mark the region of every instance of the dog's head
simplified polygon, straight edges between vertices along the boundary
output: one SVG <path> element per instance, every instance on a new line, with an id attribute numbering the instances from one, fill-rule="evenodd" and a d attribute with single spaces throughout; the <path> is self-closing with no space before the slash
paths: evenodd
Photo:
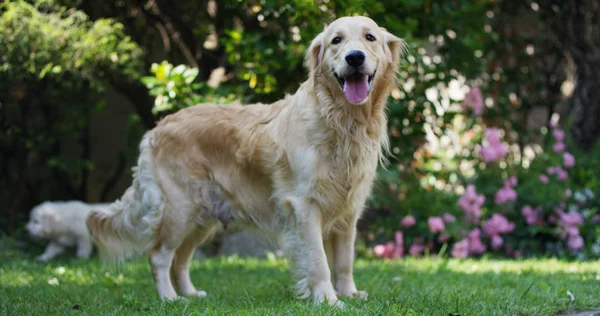
<path id="1" fill-rule="evenodd" d="M 391 85 L 394 79 L 401 53 L 405 46 L 404 41 L 386 31 L 369 18 L 356 16 L 357 17 L 344 17 L 336 20 L 326 27 L 324 31 L 313 40 L 307 54 L 306 63 L 312 77 L 322 83 L 328 85 L 333 94 L 342 95 L 351 104 L 365 104 L 376 86 Z"/>
<path id="2" fill-rule="evenodd" d="M 43 203 L 33 208 L 30 214 L 30 219 L 26 226 L 26 229 L 31 236 L 36 237 L 46 238 L 51 236 L 57 224 L 58 219 L 58 215 L 55 209 L 48 203 Z"/>

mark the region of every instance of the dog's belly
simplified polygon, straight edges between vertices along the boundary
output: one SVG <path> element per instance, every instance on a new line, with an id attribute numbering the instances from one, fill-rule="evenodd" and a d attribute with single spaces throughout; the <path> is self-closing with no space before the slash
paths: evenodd
<path id="1" fill-rule="evenodd" d="M 56 239 L 56 243 L 57 243 L 62 246 L 67 247 L 74 246 L 76 243 L 76 238 L 75 238 L 71 236 L 61 236 Z"/>
<path id="2" fill-rule="evenodd" d="M 210 225 L 210 223 L 220 222 L 226 228 L 234 227 L 247 228 L 255 228 L 267 232 L 273 232 L 279 230 L 282 219 L 276 207 L 276 202 L 272 197 L 272 186 L 270 180 L 266 177 L 253 177 L 249 179 L 242 175 L 230 174 L 221 176 L 220 172 L 215 172 L 214 180 L 206 181 L 197 181 L 195 186 L 189 194 L 195 196 L 194 201 L 198 207 L 198 216 L 197 220 L 200 225 Z"/>

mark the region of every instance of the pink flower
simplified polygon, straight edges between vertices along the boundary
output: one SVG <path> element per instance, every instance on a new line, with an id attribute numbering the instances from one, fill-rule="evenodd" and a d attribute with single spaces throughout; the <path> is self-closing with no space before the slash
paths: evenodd
<path id="1" fill-rule="evenodd" d="M 492 248 L 495 250 L 502 246 L 504 241 L 500 235 L 493 235 L 491 239 Z"/>
<path id="2" fill-rule="evenodd" d="M 544 174 L 540 175 L 539 178 L 540 182 L 545 183 L 543 184 L 547 184 L 549 181 L 548 177 Z"/>
<path id="3" fill-rule="evenodd" d="M 570 236 L 579 236 L 580 234 L 580 233 L 579 229 L 575 226 L 570 226 L 572 227 L 568 227 L 567 231 L 567 235 Z"/>
<path id="4" fill-rule="evenodd" d="M 528 225 L 531 225 L 536 222 L 536 218 L 537 216 L 532 207 L 528 205 L 526 205 L 521 209 L 521 213 L 525 218 Z"/>
<path id="5" fill-rule="evenodd" d="M 459 204 L 466 214 L 464 219 L 469 222 L 476 223 L 479 219 L 481 215 L 481 206 L 484 204 L 485 198 L 483 195 L 478 195 L 473 184 L 469 184 L 466 189 L 465 193 L 461 197 L 459 200 Z"/>
<path id="6" fill-rule="evenodd" d="M 552 175 L 556 174 L 556 168 L 554 167 L 548 167 L 547 169 L 547 173 L 550 175 Z"/>
<path id="7" fill-rule="evenodd" d="M 518 183 L 518 179 L 514 176 L 512 176 L 507 180 L 510 186 L 513 187 L 517 185 Z"/>
<path id="8" fill-rule="evenodd" d="M 542 211 L 542 210 L 541 206 L 539 206 L 534 209 L 530 206 L 529 205 L 525 205 L 521 210 L 521 214 L 525 217 L 526 223 L 529 225 L 539 224 L 543 224 L 543 218 L 539 215 Z"/>
<path id="9" fill-rule="evenodd" d="M 572 236 L 568 238 L 567 244 L 568 248 L 569 248 L 573 250 L 578 250 L 584 247 L 584 242 L 583 238 L 579 235 L 576 236 Z"/>
<path id="10" fill-rule="evenodd" d="M 569 198 L 570 197 L 572 196 L 572 191 L 570 188 L 566 190 L 565 193 L 565 197 Z"/>
<path id="11" fill-rule="evenodd" d="M 383 258 L 402 258 L 404 250 L 403 247 L 403 234 L 400 230 L 395 233 L 395 242 L 388 242 L 384 245 L 380 244 L 375 246 L 373 249 L 374 254 L 378 257 Z"/>
<path id="12" fill-rule="evenodd" d="M 403 251 L 402 247 L 398 247 L 393 243 L 395 242 L 389 242 L 384 245 L 376 245 L 373 249 L 374 252 L 377 257 L 384 258 L 398 258 L 402 256 Z"/>
<path id="13" fill-rule="evenodd" d="M 396 241 L 395 247 L 393 253 L 393 257 L 396 258 L 400 258 L 402 257 L 404 252 L 403 235 L 402 231 L 397 231 L 395 234 L 395 243 Z"/>
<path id="14" fill-rule="evenodd" d="M 564 152 L 563 155 L 563 161 L 565 168 L 570 168 L 574 166 L 575 164 L 575 160 L 574 156 L 570 153 L 568 152 Z"/>
<path id="15" fill-rule="evenodd" d="M 466 239 L 461 240 L 461 241 L 454 244 L 451 253 L 452 257 L 457 258 L 465 258 L 468 256 L 469 252 L 469 241 Z"/>
<path id="16" fill-rule="evenodd" d="M 436 233 L 444 231 L 445 227 L 445 225 L 443 219 L 440 217 L 430 217 L 428 220 L 429 229 L 432 233 Z"/>
<path id="17" fill-rule="evenodd" d="M 449 213 L 445 213 L 443 216 L 443 218 L 444 222 L 449 223 L 455 222 L 456 221 L 456 217 Z"/>
<path id="18" fill-rule="evenodd" d="M 484 253 L 487 249 L 485 245 L 481 240 L 480 238 L 476 239 L 470 240 L 470 250 L 469 248 L 470 253 L 477 255 Z"/>
<path id="19" fill-rule="evenodd" d="M 382 258 L 385 257 L 385 246 L 380 244 L 378 244 L 373 248 L 374 254 L 378 257 Z"/>
<path id="20" fill-rule="evenodd" d="M 394 252 L 395 248 L 395 244 L 393 242 L 389 242 L 383 245 L 376 245 L 373 250 L 374 250 L 375 255 L 382 258 L 391 258 Z"/>
<path id="21" fill-rule="evenodd" d="M 508 233 L 512 232 L 515 228 L 515 223 L 509 222 L 502 214 L 494 213 L 491 218 L 484 223 L 483 230 L 486 236 L 491 237 L 501 234 Z"/>
<path id="22" fill-rule="evenodd" d="M 532 214 L 534 214 L 533 208 L 529 205 L 524 205 L 521 210 L 521 214 L 525 217 L 530 216 Z"/>
<path id="23" fill-rule="evenodd" d="M 468 234 L 468 238 L 471 239 L 479 238 L 481 234 L 481 232 L 479 228 L 475 228 L 470 232 Z"/>
<path id="24" fill-rule="evenodd" d="M 563 169 L 559 167 L 558 169 L 557 167 L 557 174 L 560 180 L 563 181 L 567 180 L 568 178 L 568 172 Z"/>
<path id="25" fill-rule="evenodd" d="M 556 127 L 553 131 L 553 135 L 556 141 L 556 142 L 561 143 L 563 142 L 565 134 L 564 131 L 561 130 L 557 128 Z"/>
<path id="26" fill-rule="evenodd" d="M 389 242 L 385 244 L 385 251 L 388 257 L 392 257 L 393 254 L 396 246 L 395 245 L 393 242 Z"/>
<path id="27" fill-rule="evenodd" d="M 509 201 L 513 201 L 517 199 L 517 195 L 516 191 L 512 188 L 511 183 L 512 183 L 511 179 L 506 180 L 504 184 L 504 187 L 502 188 L 498 191 L 497 192 L 495 196 L 495 200 L 496 204 L 503 204 Z"/>
<path id="28" fill-rule="evenodd" d="M 487 128 L 486 131 L 486 139 L 488 144 L 480 149 L 480 153 L 482 157 L 485 162 L 492 162 L 502 158 L 506 156 L 507 152 L 501 142 L 499 130 L 496 128 Z"/>
<path id="29" fill-rule="evenodd" d="M 598 215 L 594 215 L 592 219 L 593 222 L 595 223 L 599 223 L 600 221 L 600 214 L 596 214 Z"/>
<path id="30" fill-rule="evenodd" d="M 416 220 L 415 219 L 412 215 L 407 215 L 409 216 L 405 216 L 401 221 L 402 225 L 407 228 L 415 225 L 416 224 Z"/>
<path id="31" fill-rule="evenodd" d="M 486 251 L 486 247 L 482 242 L 480 238 L 480 230 L 477 228 L 475 229 L 469 233 L 468 237 L 469 245 L 469 252 L 473 254 L 481 254 L 485 252 Z"/>
<path id="32" fill-rule="evenodd" d="M 573 211 L 569 211 L 571 212 L 560 214 L 560 224 L 564 227 L 566 228 L 585 224 L 584 223 L 584 220 L 582 216 L 582 215 L 577 212 Z"/>
<path id="33" fill-rule="evenodd" d="M 401 231 L 396 231 L 394 237 L 395 235 L 395 239 L 396 245 L 403 245 L 403 232 Z"/>
<path id="34" fill-rule="evenodd" d="M 486 131 L 486 138 L 489 143 L 496 144 L 501 142 L 501 138 L 500 131 L 498 128 L 487 128 Z"/>
<path id="35" fill-rule="evenodd" d="M 470 105 L 473 109 L 473 111 L 477 116 L 481 115 L 482 112 L 484 108 L 483 98 L 482 97 L 481 90 L 478 88 L 470 88 L 468 92 L 465 97 L 465 99 L 462 105 L 463 109 L 463 111 L 467 109 L 465 108 Z"/>
<path id="36" fill-rule="evenodd" d="M 450 237 L 450 236 L 447 232 L 443 232 L 438 236 L 437 241 L 440 243 L 444 243 L 448 241 Z"/>
<path id="37" fill-rule="evenodd" d="M 424 246 L 421 244 L 413 243 L 409 248 L 409 254 L 413 256 L 423 253 L 424 249 L 425 251 L 425 246 Z"/>
<path id="38" fill-rule="evenodd" d="M 565 147 L 565 144 L 561 142 L 558 142 L 553 145 L 553 150 L 556 152 L 560 152 L 564 151 Z"/>

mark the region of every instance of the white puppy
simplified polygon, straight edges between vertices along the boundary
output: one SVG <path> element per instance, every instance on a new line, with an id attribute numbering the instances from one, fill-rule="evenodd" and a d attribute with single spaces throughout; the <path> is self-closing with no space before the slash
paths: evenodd
<path id="1" fill-rule="evenodd" d="M 87 204 L 77 201 L 69 201 L 65 202 L 45 202 L 33 208 L 30 214 L 30 220 L 26 226 L 27 230 L 31 236 L 40 238 L 49 239 L 50 241 L 43 254 L 35 258 L 42 261 L 47 261 L 64 252 L 65 248 L 73 246 L 77 248 L 76 253 L 77 258 L 82 259 L 88 259 L 92 253 L 93 247 L 93 240 L 89 233 L 85 223 L 85 219 L 92 209 L 102 209 L 107 207 L 111 204 Z"/>

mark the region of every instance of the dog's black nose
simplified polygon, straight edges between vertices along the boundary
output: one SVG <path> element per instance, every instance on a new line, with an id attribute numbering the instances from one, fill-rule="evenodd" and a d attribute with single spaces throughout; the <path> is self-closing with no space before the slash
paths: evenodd
<path id="1" fill-rule="evenodd" d="M 356 67 L 363 65 L 365 58 L 365 54 L 361 51 L 357 50 L 353 50 L 349 52 L 348 52 L 345 57 L 346 62 L 351 66 Z"/>

